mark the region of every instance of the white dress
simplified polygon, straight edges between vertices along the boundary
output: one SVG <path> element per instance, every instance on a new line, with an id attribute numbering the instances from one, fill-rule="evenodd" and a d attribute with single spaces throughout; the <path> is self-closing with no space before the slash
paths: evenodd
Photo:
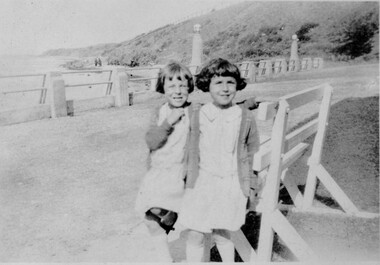
<path id="1" fill-rule="evenodd" d="M 176 123 L 173 131 L 169 136 L 167 141 L 164 146 L 159 149 L 152 152 L 151 157 L 151 168 L 144 177 L 137 196 L 135 208 L 139 213 L 143 214 L 152 207 L 157 207 L 177 212 L 179 211 L 184 193 L 184 163 L 185 147 L 189 130 L 189 122 L 188 109 L 185 107 L 185 116 L 177 123 Z M 158 123 L 160 126 L 166 118 L 170 115 L 171 110 L 167 104 L 164 104 L 160 109 Z"/>
<path id="2" fill-rule="evenodd" d="M 241 189 L 238 175 L 237 164 L 237 145 L 242 115 L 242 111 L 240 107 L 235 105 L 227 109 L 219 109 L 210 102 L 201 108 L 199 120 L 200 128 L 200 138 L 199 146 L 200 152 L 199 175 L 193 189 L 187 189 L 180 212 L 178 222 L 190 229 L 206 233 L 212 232 L 212 229 L 224 229 L 232 231 L 238 230 L 245 222 L 246 207 L 247 199 L 244 195 Z"/>

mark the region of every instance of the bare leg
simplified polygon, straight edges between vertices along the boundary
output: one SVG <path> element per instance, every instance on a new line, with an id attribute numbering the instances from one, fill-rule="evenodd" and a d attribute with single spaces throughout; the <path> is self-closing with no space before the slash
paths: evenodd
<path id="1" fill-rule="evenodd" d="M 235 250 L 234 245 L 231 240 L 230 232 L 227 230 L 226 230 L 217 229 L 213 230 L 213 237 L 215 241 L 216 245 L 221 256 L 223 262 L 234 262 L 234 258 Z"/>
<path id="2" fill-rule="evenodd" d="M 186 258 L 187 262 L 202 262 L 204 250 L 204 234 L 200 232 L 192 230 L 188 231 L 188 235 L 186 247 Z"/>
<path id="3" fill-rule="evenodd" d="M 170 253 L 169 248 L 167 237 L 167 235 L 163 228 L 161 228 L 159 224 L 156 222 L 152 220 L 146 220 L 145 218 L 145 223 L 150 233 L 152 241 L 159 254 L 158 256 L 158 260 L 156 261 L 165 262 L 171 262 L 173 261 Z"/>

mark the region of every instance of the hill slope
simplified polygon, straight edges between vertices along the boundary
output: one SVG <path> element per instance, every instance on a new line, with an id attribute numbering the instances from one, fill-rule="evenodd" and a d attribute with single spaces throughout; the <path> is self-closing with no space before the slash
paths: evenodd
<path id="1" fill-rule="evenodd" d="M 312 55 L 325 56 L 333 54 L 345 55 L 350 58 L 368 54 L 378 56 L 378 45 L 373 44 L 378 36 L 378 16 L 379 4 L 375 2 L 258 2 L 244 2 L 188 20 L 178 24 L 170 24 L 147 33 L 142 34 L 133 39 L 117 44 L 103 44 L 80 49 L 52 50 L 45 53 L 45 55 L 96 56 L 100 54 L 111 62 L 117 64 L 127 64 L 133 60 L 145 65 L 149 62 L 164 63 L 171 59 L 175 59 L 186 63 L 190 62 L 193 31 L 194 23 L 202 26 L 201 33 L 204 44 L 204 53 L 205 59 L 217 56 L 221 56 L 234 61 L 250 58 L 282 56 L 286 56 L 290 53 L 291 36 L 297 32 L 300 40 L 300 53 Z M 359 55 L 351 54 L 353 50 L 358 50 L 359 46 Z"/>

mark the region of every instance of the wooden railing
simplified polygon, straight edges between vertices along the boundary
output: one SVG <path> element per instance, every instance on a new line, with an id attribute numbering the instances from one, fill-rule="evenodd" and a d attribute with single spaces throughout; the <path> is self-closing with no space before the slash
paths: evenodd
<path id="1" fill-rule="evenodd" d="M 241 72 L 241 76 L 245 78 L 250 82 L 255 82 L 261 80 L 270 78 L 290 73 L 300 71 L 308 71 L 323 68 L 323 58 L 311 58 L 307 57 L 300 60 L 292 60 L 288 61 L 283 58 L 275 59 L 271 59 L 256 61 L 244 61 L 237 64 Z"/>
<path id="2" fill-rule="evenodd" d="M 321 156 L 328 123 L 332 92 L 332 87 L 328 84 L 323 84 L 318 86 L 310 88 L 279 98 L 278 102 L 265 102 L 260 104 L 257 115 L 258 120 L 271 120 L 275 118 L 270 138 L 261 138 L 261 144 L 259 150 L 254 157 L 253 170 L 257 172 L 263 184 L 263 189 L 259 196 L 259 201 L 255 211 L 261 214 L 260 232 L 257 250 L 253 249 L 247 238 L 241 230 L 232 233 L 231 238 L 237 251 L 244 262 L 271 262 L 274 233 L 278 235 L 283 242 L 299 261 L 308 262 L 316 262 L 321 258 L 307 243 L 283 214 L 280 210 L 311 212 L 318 214 L 336 214 L 366 218 L 378 218 L 379 214 L 360 211 L 348 197 L 335 181 L 322 164 Z M 290 113 L 302 106 L 318 102 L 318 117 L 288 134 L 288 118 Z M 305 192 L 302 194 L 297 185 L 296 179 L 288 173 L 288 168 L 303 156 L 307 148 L 313 148 L 308 161 L 308 175 L 304 176 L 306 181 Z M 332 209 L 327 206 L 315 206 L 313 202 L 316 191 L 316 184 L 318 178 L 343 210 Z M 293 201 L 294 205 L 284 205 L 279 199 L 280 183 L 285 188 Z M 205 261 L 208 261 L 210 250 L 212 243 L 209 234 L 206 241 Z M 315 134 L 314 142 L 311 147 L 305 140 Z"/>
<path id="3" fill-rule="evenodd" d="M 40 91 L 39 106 L 22 109 L 9 110 L 0 112 L 0 124 L 8 124 L 44 118 L 72 115 L 76 110 L 84 110 L 94 108 L 99 108 L 130 105 L 133 101 L 133 96 L 145 93 L 155 91 L 157 81 L 158 71 L 163 66 L 151 66 L 153 67 L 119 68 L 99 70 L 72 71 L 30 74 L 0 76 L 0 79 L 11 78 L 24 78 L 42 76 L 42 82 L 41 86 L 29 88 L 17 88 L 0 90 L 3 95 L 21 93 Z M 254 82 L 262 77 L 268 77 L 285 73 L 286 68 L 290 72 L 289 67 L 284 59 L 277 59 L 279 60 L 246 61 L 237 64 L 241 71 L 241 75 L 249 81 Z M 106 90 L 102 95 L 95 98 L 81 99 L 67 99 L 66 89 L 78 87 L 88 88 L 106 85 Z M 70 83 L 67 76 L 84 74 L 105 73 L 109 72 L 105 80 L 79 83 Z M 319 68 L 324 64 L 319 58 L 305 58 L 301 63 L 301 70 L 307 70 Z M 145 81 L 150 82 L 150 90 L 128 91 L 128 82 L 142 82 Z M 195 77 L 199 71 L 200 66 L 190 65 L 189 69 Z M 143 77 L 133 77 L 134 72 L 145 71 Z M 50 114 L 47 105 L 51 107 Z M 62 80 L 63 84 L 55 81 Z M 87 105 L 86 109 L 81 106 Z M 51 100 L 47 103 L 47 98 Z M 57 100 L 62 102 L 57 104 Z M 60 110 L 55 109 L 59 106 Z M 59 86 L 59 89 L 54 86 Z"/>
<path id="4" fill-rule="evenodd" d="M 37 87 L 24 89 L 9 89 L 1 90 L 0 93 L 4 94 L 5 96 L 6 94 L 21 93 L 28 92 L 41 91 L 40 101 L 39 102 L 40 104 L 44 104 L 46 100 L 46 93 L 47 89 L 46 84 L 47 74 L 45 73 L 37 73 L 33 74 L 14 75 L 10 75 L 0 76 L 0 79 L 7 79 L 22 78 L 35 77 L 42 76 L 42 82 L 41 87 Z"/>
<path id="5" fill-rule="evenodd" d="M 30 107 L 25 107 L 0 110 L 0 125 L 10 124 L 47 118 L 54 118 L 71 115 L 77 110 L 83 110 L 95 108 L 100 108 L 116 106 L 123 106 L 129 104 L 128 86 L 128 78 L 124 68 L 115 68 L 117 69 L 99 70 L 73 71 L 44 73 L 40 74 L 32 74 L 14 75 L 0 76 L 0 79 L 5 78 L 15 79 L 42 76 L 42 86 L 22 89 L 15 88 L 0 90 L 3 95 L 29 92 L 42 91 L 38 105 L 34 105 Z M 66 88 L 87 87 L 106 85 L 105 93 L 99 97 L 89 97 L 85 99 L 67 99 Z M 98 81 L 78 83 L 68 83 L 67 76 L 72 75 L 98 73 L 106 73 L 110 72 L 105 81 Z"/>

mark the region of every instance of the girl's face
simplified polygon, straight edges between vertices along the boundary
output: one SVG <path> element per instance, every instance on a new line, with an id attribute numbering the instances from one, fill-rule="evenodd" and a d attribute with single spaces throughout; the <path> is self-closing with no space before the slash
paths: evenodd
<path id="1" fill-rule="evenodd" d="M 172 79 L 166 78 L 165 81 L 164 86 L 165 96 L 169 105 L 173 108 L 179 108 L 183 106 L 186 102 L 188 98 L 189 94 L 188 80 L 182 76 L 181 80 L 178 79 L 178 75 L 174 75 Z"/>
<path id="2" fill-rule="evenodd" d="M 237 82 L 236 82 L 235 78 L 228 76 L 213 76 L 210 83 L 209 91 L 213 100 L 213 103 L 217 106 L 221 108 L 227 108 L 231 106 L 236 93 Z"/>

